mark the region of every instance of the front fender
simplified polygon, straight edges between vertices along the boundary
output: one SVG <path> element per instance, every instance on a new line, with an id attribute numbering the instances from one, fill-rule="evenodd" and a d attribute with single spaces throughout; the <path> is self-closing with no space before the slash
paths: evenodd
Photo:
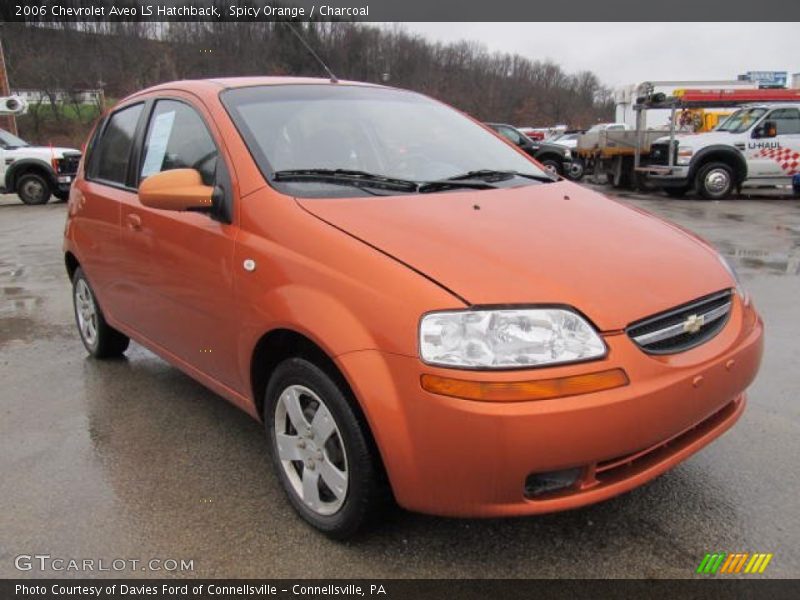
<path id="1" fill-rule="evenodd" d="M 313 341 L 332 358 L 348 352 L 377 348 L 377 344 L 367 327 L 350 308 L 334 297 L 317 289 L 299 284 L 286 284 L 272 289 L 261 295 L 260 300 L 243 313 L 243 325 L 240 330 L 240 347 L 244 353 L 239 364 L 249 366 L 243 374 L 248 377 L 250 358 L 256 345 L 264 334 L 279 329 L 287 329 L 301 334 Z"/>
<path id="2" fill-rule="evenodd" d="M 690 163 L 689 176 L 689 181 L 693 181 L 700 167 L 707 162 L 717 157 L 724 162 L 732 163 L 735 167 L 735 173 L 737 184 L 747 179 L 747 163 L 745 158 L 741 152 L 732 146 L 721 144 L 716 144 L 703 148 L 694 155 Z"/>
<path id="3" fill-rule="evenodd" d="M 36 169 L 38 171 L 45 173 L 49 184 L 54 188 L 57 187 L 57 183 L 56 176 L 51 165 L 44 161 L 39 159 L 29 158 L 22 158 L 14 161 L 6 171 L 4 185 L 9 192 L 13 192 L 16 187 L 16 182 L 19 174 L 30 168 Z"/>

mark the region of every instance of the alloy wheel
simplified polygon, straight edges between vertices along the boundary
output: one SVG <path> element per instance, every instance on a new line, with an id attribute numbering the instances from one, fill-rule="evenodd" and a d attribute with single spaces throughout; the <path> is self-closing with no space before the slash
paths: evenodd
<path id="1" fill-rule="evenodd" d="M 94 347 L 97 343 L 98 321 L 98 316 L 96 307 L 93 296 L 86 282 L 80 278 L 75 287 L 75 305 L 80 333 L 87 345 Z"/>
<path id="2" fill-rule="evenodd" d="M 281 465 L 294 493 L 307 508 L 320 515 L 332 515 L 342 507 L 347 496 L 349 481 L 347 454 L 341 433 L 329 409 L 317 394 L 305 386 L 291 385 L 281 393 L 276 404 L 274 425 L 277 450 Z"/>

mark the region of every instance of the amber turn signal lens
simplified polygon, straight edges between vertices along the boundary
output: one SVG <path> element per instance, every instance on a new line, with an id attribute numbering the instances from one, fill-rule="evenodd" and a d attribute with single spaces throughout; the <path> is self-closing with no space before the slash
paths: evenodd
<path id="1" fill-rule="evenodd" d="M 427 391 L 442 395 L 471 400 L 486 401 L 526 401 L 547 399 L 578 395 L 611 389 L 627 385 L 629 380 L 624 370 L 617 368 L 593 373 L 557 378 L 511 382 L 494 382 L 462 380 L 427 374 L 421 376 L 421 386 Z"/>

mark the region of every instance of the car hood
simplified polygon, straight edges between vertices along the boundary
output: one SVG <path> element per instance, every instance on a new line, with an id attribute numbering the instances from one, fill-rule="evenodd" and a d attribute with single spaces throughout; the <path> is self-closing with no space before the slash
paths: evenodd
<path id="1" fill-rule="evenodd" d="M 429 277 L 473 305 L 542 304 L 566 304 L 579 309 L 603 331 L 619 330 L 634 321 L 719 290 L 732 287 L 733 282 L 714 251 L 698 238 L 649 214 L 628 207 L 575 184 L 564 181 L 477 192 L 472 191 L 386 197 L 342 199 L 296 199 L 301 206 L 315 216 L 390 255 Z"/>
<path id="2" fill-rule="evenodd" d="M 532 145 L 532 149 L 537 152 L 546 151 L 554 152 L 558 154 L 565 154 L 565 147 L 561 145 L 555 143 L 547 142 L 538 142 L 534 141 Z"/>
<path id="3" fill-rule="evenodd" d="M 80 154 L 80 151 L 72 148 L 41 146 L 23 146 L 25 147 L 16 148 L 6 151 L 6 156 L 12 158 L 38 158 L 49 162 L 53 158 L 62 158 L 65 153 L 74 154 Z"/>

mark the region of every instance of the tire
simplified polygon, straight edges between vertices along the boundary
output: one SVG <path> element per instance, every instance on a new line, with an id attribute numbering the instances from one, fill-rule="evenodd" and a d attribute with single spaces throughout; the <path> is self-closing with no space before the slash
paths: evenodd
<path id="1" fill-rule="evenodd" d="M 736 183 L 733 170 L 729 165 L 719 162 L 711 162 L 702 166 L 698 171 L 696 177 L 696 189 L 703 198 L 711 200 L 718 200 L 728 198 L 732 193 L 736 187 Z"/>
<path id="2" fill-rule="evenodd" d="M 579 159 L 572 162 L 568 170 L 567 169 L 566 177 L 573 181 L 580 181 L 584 177 L 585 173 L 585 166 L 582 160 Z"/>
<path id="3" fill-rule="evenodd" d="M 688 185 L 682 185 L 684 186 L 672 187 L 666 187 L 662 188 L 665 193 L 669 196 L 673 198 L 683 198 L 686 194 L 692 187 Z"/>
<path id="4" fill-rule="evenodd" d="M 563 175 L 563 170 L 561 161 L 551 158 L 546 158 L 541 160 L 540 159 L 541 164 L 549 171 L 557 175 Z"/>
<path id="5" fill-rule="evenodd" d="M 59 202 L 64 202 L 68 201 L 69 197 L 69 192 L 65 192 L 57 191 L 59 192 L 54 192 L 53 195 L 57 200 Z"/>
<path id="6" fill-rule="evenodd" d="M 81 340 L 90 355 L 99 359 L 118 357 L 122 355 L 128 347 L 130 341 L 128 337 L 107 324 L 90 285 L 81 268 L 77 268 L 73 277 L 73 303 L 76 322 Z"/>
<path id="7" fill-rule="evenodd" d="M 369 432 L 348 398 L 348 394 L 323 370 L 303 358 L 290 358 L 278 365 L 269 381 L 264 404 L 264 421 L 270 443 L 273 466 L 291 504 L 304 520 L 333 539 L 345 539 L 353 535 L 379 512 L 386 498 L 381 463 L 371 444 Z M 329 419 L 319 421 L 322 414 Z"/>
<path id="8" fill-rule="evenodd" d="M 21 176 L 17 182 L 16 191 L 22 202 L 28 205 L 42 205 L 48 202 L 52 193 L 48 181 L 41 175 L 37 173 L 26 173 Z"/>

